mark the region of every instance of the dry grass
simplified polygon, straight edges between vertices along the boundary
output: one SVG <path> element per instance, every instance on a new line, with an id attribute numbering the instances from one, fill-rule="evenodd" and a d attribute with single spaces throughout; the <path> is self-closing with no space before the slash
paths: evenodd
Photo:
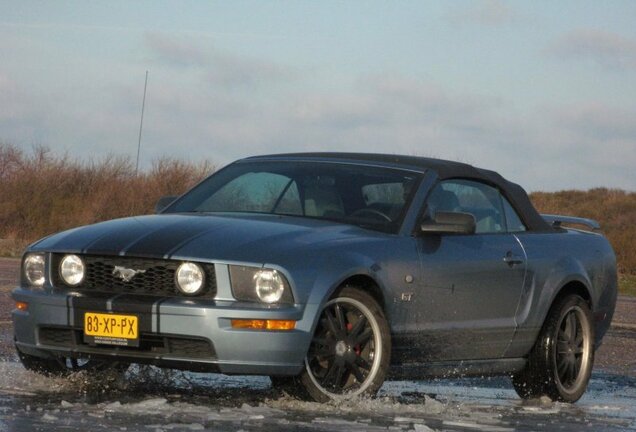
<path id="1" fill-rule="evenodd" d="M 619 290 L 621 294 L 636 297 L 636 275 L 625 274 L 621 274 L 619 277 Z"/>
<path id="2" fill-rule="evenodd" d="M 603 232 L 609 239 L 616 253 L 619 272 L 619 290 L 623 294 L 636 296 L 636 255 L 634 251 L 636 244 L 636 193 L 613 189 L 599 188 L 586 191 L 570 190 L 551 193 L 541 192 L 532 193 L 530 197 L 534 204 L 540 212 L 591 218 L 599 221 Z"/>
<path id="3" fill-rule="evenodd" d="M 616 253 L 620 273 L 636 276 L 636 255 L 633 250 L 636 245 L 636 193 L 613 189 L 599 188 L 586 191 L 579 191 L 573 190 L 550 193 L 542 192 L 531 193 L 531 199 L 539 211 L 543 213 L 552 213 L 591 218 L 600 222 L 603 233 L 608 237 Z"/>
<path id="4" fill-rule="evenodd" d="M 157 200 L 162 196 L 180 194 L 204 177 L 214 171 L 213 165 L 208 162 L 193 164 L 171 159 L 157 160 L 148 171 L 135 175 L 133 162 L 126 158 L 111 156 L 84 164 L 67 156 L 57 156 L 41 146 L 27 153 L 14 146 L 0 143 L 0 255 L 18 255 L 26 244 L 44 236 L 64 229 L 119 217 L 151 213 Z"/>

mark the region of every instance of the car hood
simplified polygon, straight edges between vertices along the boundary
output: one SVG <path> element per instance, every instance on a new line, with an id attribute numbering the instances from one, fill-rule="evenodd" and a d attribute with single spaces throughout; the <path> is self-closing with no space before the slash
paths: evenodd
<path id="1" fill-rule="evenodd" d="M 118 219 L 77 228 L 50 236 L 32 245 L 29 250 L 100 255 L 114 255 L 139 257 L 192 259 L 266 263 L 272 261 L 274 257 L 296 253 L 300 248 L 316 250 L 324 243 L 358 241 L 365 236 L 376 237 L 383 234 L 376 233 L 353 226 L 313 219 L 273 215 L 220 215 L 198 214 L 162 214 Z"/>

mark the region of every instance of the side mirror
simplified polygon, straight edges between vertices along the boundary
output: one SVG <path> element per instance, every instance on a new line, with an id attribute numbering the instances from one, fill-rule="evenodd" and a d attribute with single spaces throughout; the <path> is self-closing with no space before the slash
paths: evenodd
<path id="1" fill-rule="evenodd" d="M 177 196 L 164 196 L 159 199 L 155 206 L 155 212 L 156 214 L 160 213 L 166 208 L 174 201 L 179 197 Z"/>
<path id="2" fill-rule="evenodd" d="M 475 217 L 471 213 L 453 212 L 436 212 L 433 221 L 426 221 L 422 223 L 420 228 L 422 233 L 447 234 L 471 234 L 475 233 L 476 225 Z"/>

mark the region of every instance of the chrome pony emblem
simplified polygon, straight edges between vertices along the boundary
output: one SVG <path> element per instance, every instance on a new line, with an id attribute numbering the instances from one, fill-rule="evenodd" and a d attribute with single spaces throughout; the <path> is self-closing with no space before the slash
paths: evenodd
<path id="1" fill-rule="evenodd" d="M 142 274 L 146 272 L 146 270 L 138 270 L 126 268 L 122 266 L 115 266 L 112 273 L 114 276 L 120 279 L 125 282 L 129 282 L 134 277 L 138 274 Z"/>

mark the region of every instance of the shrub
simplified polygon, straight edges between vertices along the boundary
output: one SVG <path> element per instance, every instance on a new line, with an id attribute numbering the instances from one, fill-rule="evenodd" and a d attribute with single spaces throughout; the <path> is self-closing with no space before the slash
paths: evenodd
<path id="1" fill-rule="evenodd" d="M 152 213 L 156 202 L 162 196 L 180 194 L 215 170 L 211 162 L 192 163 L 166 158 L 155 161 L 150 169 L 135 176 L 134 164 L 130 158 L 111 156 L 85 163 L 72 159 L 67 155 L 57 156 L 44 147 L 37 147 L 29 154 L 14 146 L 0 143 L 0 254 L 18 255 L 26 244 L 44 236 L 64 229 L 119 217 Z M 529 195 L 540 212 L 586 217 L 598 220 L 616 251 L 620 273 L 636 276 L 636 255 L 632 251 L 636 242 L 636 193 L 614 189 L 599 188 L 586 191 L 570 190 L 555 192 L 535 192 Z"/>
<path id="2" fill-rule="evenodd" d="M 636 244 L 636 193 L 615 189 L 597 188 L 586 191 L 568 190 L 550 193 L 546 192 L 535 192 L 530 195 L 531 200 L 540 212 L 591 218 L 600 222 L 602 231 L 608 238 L 616 252 L 619 270 L 623 274 L 636 275 L 636 254 L 633 253 L 633 249 Z"/>
<path id="3" fill-rule="evenodd" d="M 14 146 L 0 143 L 0 254 L 14 255 L 30 242 L 47 235 L 64 229 L 119 217 L 152 213 L 156 202 L 162 196 L 180 194 L 215 170 L 211 162 L 191 163 L 166 158 L 155 161 L 150 169 L 135 175 L 134 164 L 130 158 L 111 156 L 85 163 L 72 159 L 68 155 L 56 156 L 45 147 L 37 147 L 28 154 Z"/>

